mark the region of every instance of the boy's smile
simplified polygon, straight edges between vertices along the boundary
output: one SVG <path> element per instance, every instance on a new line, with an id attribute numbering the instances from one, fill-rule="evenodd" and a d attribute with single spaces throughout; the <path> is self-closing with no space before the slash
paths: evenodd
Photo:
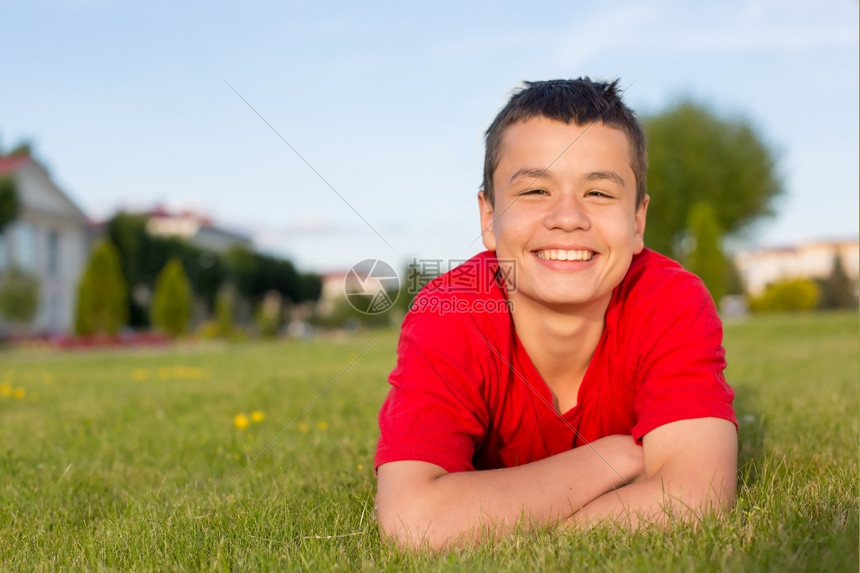
<path id="1" fill-rule="evenodd" d="M 493 175 L 494 206 L 481 194 L 479 198 L 484 245 L 502 259 L 515 260 L 518 267 L 516 290 L 510 297 L 517 299 L 527 298 L 545 307 L 578 307 L 608 304 L 612 291 L 624 277 L 634 255 L 642 250 L 647 201 L 636 207 L 636 183 L 627 136 L 621 131 L 598 122 L 588 127 L 537 117 L 509 126 L 501 141 L 499 163 Z"/>

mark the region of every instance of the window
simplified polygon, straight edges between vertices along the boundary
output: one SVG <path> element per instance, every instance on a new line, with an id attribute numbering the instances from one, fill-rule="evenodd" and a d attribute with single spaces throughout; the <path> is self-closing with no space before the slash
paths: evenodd
<path id="1" fill-rule="evenodd" d="M 16 227 L 16 232 L 13 241 L 13 246 L 14 252 L 12 257 L 14 264 L 18 265 L 22 270 L 32 272 L 36 271 L 36 233 L 33 225 L 22 220 Z"/>
<path id="2" fill-rule="evenodd" d="M 48 276 L 57 276 L 59 273 L 59 235 L 57 231 L 53 230 L 48 233 L 47 240 L 47 268 Z"/>

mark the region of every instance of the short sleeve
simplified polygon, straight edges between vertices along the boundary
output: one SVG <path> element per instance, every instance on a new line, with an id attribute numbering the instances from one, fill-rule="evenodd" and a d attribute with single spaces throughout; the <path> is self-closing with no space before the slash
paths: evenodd
<path id="1" fill-rule="evenodd" d="M 685 277 L 661 288 L 658 298 L 651 299 L 650 311 L 641 324 L 642 340 L 648 340 L 637 357 L 637 377 L 641 383 L 634 402 L 636 422 L 632 430 L 633 437 L 639 442 L 650 431 L 665 424 L 680 420 L 710 417 L 726 419 L 738 426 L 732 403 L 735 394 L 724 378 L 725 351 L 722 345 L 722 324 L 710 295 L 698 278 L 685 272 Z"/>
<path id="2" fill-rule="evenodd" d="M 380 435 L 375 458 L 375 467 L 394 461 L 414 460 L 432 463 L 450 472 L 474 470 L 472 460 L 485 435 L 488 417 L 487 407 L 480 390 L 484 375 L 480 351 L 475 345 L 469 315 L 458 313 L 444 315 L 411 311 L 405 319 L 398 344 L 397 364 L 389 378 L 391 388 L 379 414 Z"/>

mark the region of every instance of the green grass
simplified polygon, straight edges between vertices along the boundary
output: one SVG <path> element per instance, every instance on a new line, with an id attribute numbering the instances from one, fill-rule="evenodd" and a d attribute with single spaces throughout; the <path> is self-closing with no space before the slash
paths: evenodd
<path id="1" fill-rule="evenodd" d="M 376 333 L 341 340 L 189 346 L 157 350 L 57 354 L 33 349 L 0 354 L 0 570 L 94 569 L 131 570 L 316 570 L 320 569 L 491 570 L 788 570 L 854 571 L 858 570 L 858 427 L 860 363 L 857 315 L 770 316 L 726 325 L 727 375 L 736 389 L 741 445 L 740 490 L 736 508 L 726 520 L 665 531 L 644 531 L 630 534 L 601 529 L 584 533 L 552 531 L 525 533 L 480 547 L 438 556 L 404 556 L 381 544 L 373 517 L 374 476 L 372 472 L 377 410 L 387 391 L 386 378 L 395 361 L 396 332 L 385 333 L 291 429 L 282 430 L 371 343 Z M 242 430 L 234 427 L 234 415 L 261 410 L 266 418 Z M 252 460 L 280 435 L 272 447 L 231 486 Z"/>

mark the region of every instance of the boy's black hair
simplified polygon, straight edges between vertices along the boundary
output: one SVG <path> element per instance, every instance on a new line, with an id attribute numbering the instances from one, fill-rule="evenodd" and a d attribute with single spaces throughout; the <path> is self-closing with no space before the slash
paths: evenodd
<path id="1" fill-rule="evenodd" d="M 566 123 L 586 126 L 599 121 L 606 125 L 623 131 L 628 137 L 631 155 L 631 165 L 636 178 L 636 205 L 638 209 L 646 195 L 647 156 L 645 135 L 635 113 L 622 102 L 617 80 L 610 82 L 596 82 L 587 77 L 573 80 L 553 80 L 534 82 L 524 82 L 524 87 L 515 93 L 496 117 L 485 134 L 485 158 L 482 191 L 490 203 L 494 204 L 493 175 L 499 163 L 501 141 L 505 131 L 513 124 L 541 116 Z"/>

